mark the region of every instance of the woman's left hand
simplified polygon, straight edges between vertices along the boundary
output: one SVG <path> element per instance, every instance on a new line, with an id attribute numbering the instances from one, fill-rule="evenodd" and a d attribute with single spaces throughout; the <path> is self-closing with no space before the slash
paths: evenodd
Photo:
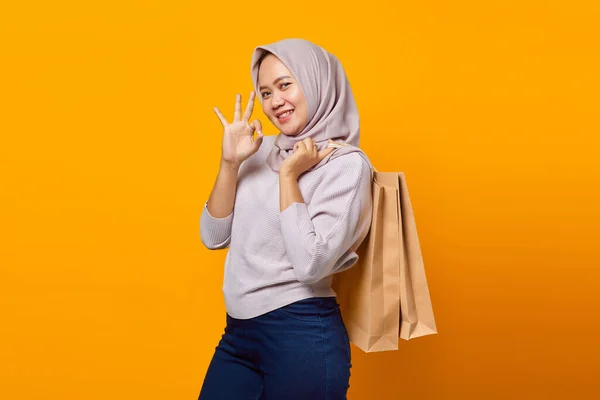
<path id="1" fill-rule="evenodd" d="M 307 138 L 294 144 L 293 154 L 286 158 L 280 167 L 280 175 L 290 176 L 296 179 L 304 172 L 318 163 L 335 150 L 335 148 L 327 148 L 320 151 L 317 150 L 317 146 L 312 138 Z"/>

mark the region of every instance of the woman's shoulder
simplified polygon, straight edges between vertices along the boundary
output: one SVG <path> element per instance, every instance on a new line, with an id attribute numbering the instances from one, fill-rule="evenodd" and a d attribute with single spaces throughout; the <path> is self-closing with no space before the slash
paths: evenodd
<path id="1" fill-rule="evenodd" d="M 350 153 L 341 155 L 332 159 L 325 164 L 326 169 L 333 171 L 346 172 L 355 171 L 359 175 L 363 174 L 367 172 L 370 174 L 372 170 L 371 164 L 365 156 L 356 150 L 355 152 Z"/>
<path id="2" fill-rule="evenodd" d="M 344 154 L 331 159 L 322 167 L 316 170 L 322 170 L 321 181 L 325 184 L 333 184 L 336 186 L 343 185 L 354 186 L 358 185 L 363 181 L 365 185 L 372 180 L 372 170 L 370 162 L 359 152 L 351 152 L 353 153 Z"/>

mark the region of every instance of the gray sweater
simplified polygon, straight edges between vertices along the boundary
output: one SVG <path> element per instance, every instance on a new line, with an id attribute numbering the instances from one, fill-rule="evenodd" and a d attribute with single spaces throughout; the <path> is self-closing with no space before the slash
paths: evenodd
<path id="1" fill-rule="evenodd" d="M 294 203 L 280 212 L 279 195 L 279 175 L 267 165 L 266 160 L 276 136 L 266 136 L 259 151 L 242 163 L 239 170 L 234 211 L 226 218 L 216 218 L 210 215 L 205 203 L 200 220 L 200 234 L 203 244 L 209 249 L 221 249 L 229 247 L 225 263 L 223 290 L 227 312 L 233 318 L 248 319 L 305 298 L 335 296 L 331 286 L 332 274 L 343 271 L 355 264 L 358 258 L 355 251 L 367 235 L 372 218 L 371 167 L 367 160 L 358 152 L 337 157 L 321 167 L 300 176 L 298 183 L 305 203 Z"/>

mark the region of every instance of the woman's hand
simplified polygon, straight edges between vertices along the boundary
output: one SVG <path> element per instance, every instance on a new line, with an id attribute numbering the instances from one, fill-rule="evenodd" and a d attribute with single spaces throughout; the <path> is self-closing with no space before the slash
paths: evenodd
<path id="1" fill-rule="evenodd" d="M 224 128 L 222 147 L 222 161 L 232 166 L 237 167 L 245 160 L 258 151 L 262 143 L 264 137 L 261 124 L 259 120 L 255 120 L 248 124 L 253 111 L 255 96 L 255 92 L 252 91 L 246 108 L 242 117 L 241 112 L 241 95 L 237 94 L 236 99 L 233 122 L 230 124 L 216 107 L 214 109 Z M 257 131 L 257 136 L 254 140 L 254 132 Z"/>
<path id="2" fill-rule="evenodd" d="M 335 148 L 327 148 L 318 152 L 316 143 L 314 142 L 312 138 L 307 138 L 294 144 L 293 154 L 286 158 L 280 167 L 280 175 L 296 179 L 304 172 L 318 163 L 335 150 Z"/>

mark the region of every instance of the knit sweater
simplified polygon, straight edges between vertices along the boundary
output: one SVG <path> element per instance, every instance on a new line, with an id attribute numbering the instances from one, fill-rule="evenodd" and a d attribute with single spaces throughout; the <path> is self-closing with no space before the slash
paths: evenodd
<path id="1" fill-rule="evenodd" d="M 225 218 L 211 217 L 205 202 L 200 219 L 200 234 L 202 242 L 208 249 L 228 249 L 225 262 L 223 290 L 227 312 L 233 318 L 250 319 L 296 301 L 312 297 L 336 296 L 331 287 L 332 275 L 354 266 L 358 258 L 355 251 L 368 233 L 372 216 L 372 174 L 369 162 L 358 152 L 347 154 L 331 160 L 321 167 L 300 175 L 298 182 L 304 203 L 295 202 L 280 212 L 279 191 L 279 175 L 267 165 L 266 160 L 276 136 L 266 136 L 259 150 L 240 165 L 233 213 Z"/>

